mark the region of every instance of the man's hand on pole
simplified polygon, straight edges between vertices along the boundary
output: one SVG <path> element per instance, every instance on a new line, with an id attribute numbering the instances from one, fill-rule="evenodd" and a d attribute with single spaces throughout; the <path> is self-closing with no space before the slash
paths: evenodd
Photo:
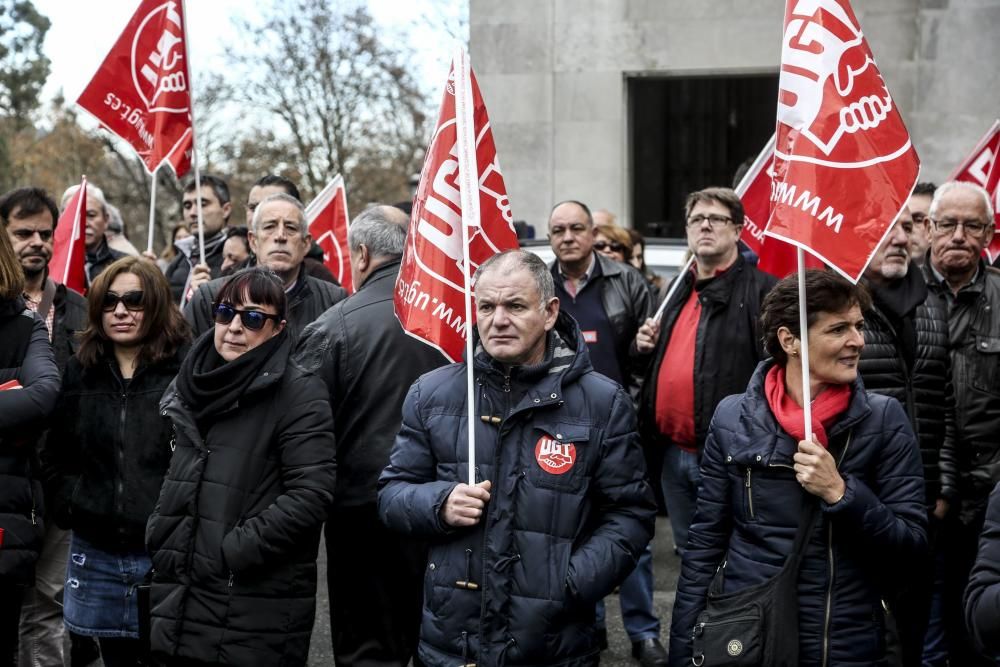
<path id="1" fill-rule="evenodd" d="M 648 317 L 638 331 L 635 339 L 636 349 L 641 353 L 646 353 L 651 352 L 654 348 L 658 339 L 660 327 L 658 321 Z"/>
<path id="2" fill-rule="evenodd" d="M 456 486 L 451 492 L 441 510 L 442 518 L 446 524 L 456 527 L 464 527 L 476 525 L 482 517 L 486 503 L 490 500 L 490 494 L 491 482 L 487 480 L 472 486 L 463 483 Z"/>

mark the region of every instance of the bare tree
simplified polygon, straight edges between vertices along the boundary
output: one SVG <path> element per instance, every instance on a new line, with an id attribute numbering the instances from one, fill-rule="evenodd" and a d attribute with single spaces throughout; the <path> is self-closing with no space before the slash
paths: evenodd
<path id="1" fill-rule="evenodd" d="M 304 190 L 314 194 L 338 173 L 344 174 L 353 209 L 370 200 L 400 199 L 407 196 L 407 177 L 417 170 L 426 139 L 427 103 L 409 68 L 413 56 L 404 46 L 387 44 L 364 4 L 321 0 L 295 0 L 275 3 L 260 25 L 241 22 L 243 34 L 252 35 L 256 48 L 230 54 L 231 62 L 243 79 L 243 102 L 280 121 L 277 136 L 286 135 L 294 153 L 287 159 L 302 176 Z"/>

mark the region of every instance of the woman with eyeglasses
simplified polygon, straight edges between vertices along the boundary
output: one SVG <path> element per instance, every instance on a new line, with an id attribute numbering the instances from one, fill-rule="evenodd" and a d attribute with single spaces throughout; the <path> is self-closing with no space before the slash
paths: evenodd
<path id="1" fill-rule="evenodd" d="M 173 422 L 176 440 L 172 462 L 146 533 L 154 564 L 151 597 L 151 646 L 155 656 L 169 665 L 305 665 L 314 617 L 318 540 L 335 485 L 333 422 L 325 383 L 288 362 L 292 342 L 286 327 L 286 297 L 281 279 L 267 269 L 256 267 L 237 272 L 220 290 L 213 310 L 215 326 L 196 341 L 177 378 L 163 398 L 162 412 Z"/>
<path id="2" fill-rule="evenodd" d="M 139 635 L 139 612 L 136 590 L 151 566 L 144 545 L 145 525 L 153 510 L 170 457 L 171 426 L 159 413 L 159 399 L 178 372 L 190 330 L 172 299 L 168 282 L 153 262 L 134 256 L 116 260 L 94 279 L 87 296 L 89 320 L 77 353 L 68 363 L 53 425 L 41 450 L 55 522 L 72 531 L 64 599 L 64 622 L 69 631 L 98 639 L 105 666 L 142 665 L 146 656 Z"/>
<path id="3" fill-rule="evenodd" d="M 616 261 L 625 263 L 630 259 L 633 245 L 627 230 L 612 224 L 596 224 L 595 229 L 595 240 L 593 246 L 596 251 Z"/>

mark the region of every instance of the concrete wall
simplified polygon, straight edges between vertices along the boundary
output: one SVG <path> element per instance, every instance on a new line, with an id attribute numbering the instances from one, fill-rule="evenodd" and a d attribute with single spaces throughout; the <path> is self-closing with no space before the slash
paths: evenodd
<path id="1" fill-rule="evenodd" d="M 516 219 L 525 219 L 542 232 L 552 203 L 572 197 L 615 212 L 627 223 L 629 214 L 626 78 L 638 75 L 776 73 L 780 57 L 780 38 L 784 2 L 775 0 L 470 0 L 470 46 L 472 62 L 490 113 L 499 154 Z M 1000 0 L 854 0 L 853 4 L 882 71 L 910 129 L 923 162 L 922 178 L 941 181 L 1000 114 L 1000 39 Z"/>

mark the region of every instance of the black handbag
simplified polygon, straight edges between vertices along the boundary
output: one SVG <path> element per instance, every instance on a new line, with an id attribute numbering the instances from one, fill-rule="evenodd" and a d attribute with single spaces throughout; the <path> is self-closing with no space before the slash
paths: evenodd
<path id="1" fill-rule="evenodd" d="M 801 517 L 791 553 L 779 572 L 767 581 L 735 592 L 723 593 L 726 562 L 719 567 L 710 583 L 705 609 L 699 615 L 692 634 L 693 644 L 692 664 L 698 667 L 715 667 L 724 665 L 731 667 L 797 667 L 799 643 L 798 575 L 806 547 L 821 517 L 818 501 L 807 495 L 806 507 Z"/>

